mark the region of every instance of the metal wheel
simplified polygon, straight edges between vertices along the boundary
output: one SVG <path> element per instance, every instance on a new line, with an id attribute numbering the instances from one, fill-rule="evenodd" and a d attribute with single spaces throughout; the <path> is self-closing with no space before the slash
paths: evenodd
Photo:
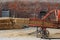
<path id="1" fill-rule="evenodd" d="M 42 38 L 48 38 L 49 36 L 49 31 L 47 30 L 42 30 L 40 31 L 41 37 Z"/>

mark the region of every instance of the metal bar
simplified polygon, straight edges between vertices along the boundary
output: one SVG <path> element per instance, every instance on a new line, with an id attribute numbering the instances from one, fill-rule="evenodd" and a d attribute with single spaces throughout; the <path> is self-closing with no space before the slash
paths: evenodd
<path id="1" fill-rule="evenodd" d="M 42 19 L 43 20 L 47 18 L 53 11 L 54 11 L 56 10 L 51 10 L 50 12 L 45 15 Z"/>
<path id="2" fill-rule="evenodd" d="M 36 36 L 38 39 L 38 26 L 36 32 Z"/>

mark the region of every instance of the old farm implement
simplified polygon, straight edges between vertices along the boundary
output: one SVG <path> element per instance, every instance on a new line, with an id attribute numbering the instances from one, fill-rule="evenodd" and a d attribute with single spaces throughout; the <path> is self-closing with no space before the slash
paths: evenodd
<path id="1" fill-rule="evenodd" d="M 32 27 L 38 27 L 36 28 L 40 27 L 40 31 L 38 31 L 38 30 L 37 28 L 37 33 L 40 32 L 43 38 L 45 38 L 49 37 L 49 31 L 45 29 L 48 28 L 56 28 L 56 29 L 60 28 L 60 15 L 59 17 L 60 13 L 60 10 L 57 10 L 55 9 L 48 12 L 48 13 L 44 15 L 41 19 L 34 17 L 36 18 L 30 18 L 29 22 L 29 26 Z M 59 22 L 58 23 L 58 21 L 59 21 Z M 37 34 L 37 36 L 38 36 L 38 35 Z"/>

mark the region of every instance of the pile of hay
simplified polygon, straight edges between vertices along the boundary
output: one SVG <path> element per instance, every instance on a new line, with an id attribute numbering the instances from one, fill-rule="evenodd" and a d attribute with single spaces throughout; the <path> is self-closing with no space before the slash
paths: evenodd
<path id="1" fill-rule="evenodd" d="M 29 19 L 27 18 L 2 18 L 4 19 L 0 18 L 0 29 L 18 29 L 22 28 L 27 25 L 28 25 Z"/>

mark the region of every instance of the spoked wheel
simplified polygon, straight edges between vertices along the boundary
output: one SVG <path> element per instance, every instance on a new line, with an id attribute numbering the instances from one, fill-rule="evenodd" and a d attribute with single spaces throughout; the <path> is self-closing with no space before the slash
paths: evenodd
<path id="1" fill-rule="evenodd" d="M 42 30 L 40 31 L 41 37 L 42 38 L 48 38 L 49 36 L 49 31 L 47 30 Z"/>

